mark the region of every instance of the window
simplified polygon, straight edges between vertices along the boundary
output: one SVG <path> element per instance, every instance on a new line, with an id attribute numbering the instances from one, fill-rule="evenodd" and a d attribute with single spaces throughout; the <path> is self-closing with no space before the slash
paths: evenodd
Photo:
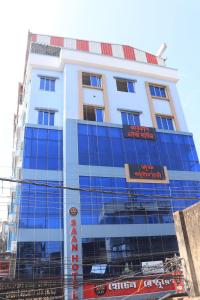
<path id="1" fill-rule="evenodd" d="M 38 124 L 45 125 L 49 125 L 54 126 L 54 122 L 55 112 L 45 111 L 38 111 Z"/>
<path id="2" fill-rule="evenodd" d="M 40 77 L 40 90 L 49 91 L 55 91 L 55 80 L 57 79 L 53 78 L 45 77 Z"/>
<path id="3" fill-rule="evenodd" d="M 166 88 L 161 86 L 151 85 L 149 86 L 150 90 L 151 96 L 156 97 L 163 98 L 167 98 L 166 93 Z"/>
<path id="4" fill-rule="evenodd" d="M 122 79 L 116 78 L 116 82 L 117 88 L 118 91 L 127 92 L 133 93 L 135 92 L 134 85 L 135 81 L 124 79 Z"/>
<path id="5" fill-rule="evenodd" d="M 101 108 L 94 107 L 90 106 L 86 106 L 85 104 L 84 109 L 84 120 L 95 121 L 99 122 L 103 122 L 103 109 Z"/>
<path id="6" fill-rule="evenodd" d="M 160 116 L 156 116 L 157 125 L 159 129 L 171 130 L 175 130 L 174 129 L 173 119 L 170 117 Z"/>
<path id="7" fill-rule="evenodd" d="M 84 85 L 100 88 L 102 87 L 101 76 L 99 75 L 92 74 L 86 73 L 82 73 L 82 84 Z"/>
<path id="8" fill-rule="evenodd" d="M 140 122 L 139 115 L 138 113 L 126 112 L 121 112 L 121 117 L 123 126 L 124 125 L 135 125 L 140 126 Z"/>

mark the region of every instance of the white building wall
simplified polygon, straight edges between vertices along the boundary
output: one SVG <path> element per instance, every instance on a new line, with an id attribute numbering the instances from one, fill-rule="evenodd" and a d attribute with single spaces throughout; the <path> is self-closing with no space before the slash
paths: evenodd
<path id="1" fill-rule="evenodd" d="M 64 94 L 64 88 L 66 91 L 66 118 L 77 119 L 79 118 L 79 107 L 78 74 L 80 71 L 85 72 L 97 73 L 105 75 L 106 81 L 108 101 L 110 116 L 110 122 L 116 124 L 121 124 L 121 116 L 120 109 L 137 111 L 141 112 L 140 119 L 142 125 L 151 127 L 153 126 L 150 113 L 149 104 L 146 92 L 145 82 L 155 83 L 169 86 L 169 87 L 180 125 L 181 131 L 187 131 L 187 127 L 179 99 L 174 79 L 171 81 L 159 79 L 155 77 L 146 77 L 142 75 L 138 75 L 137 69 L 134 75 L 134 69 L 121 72 L 112 71 L 109 65 L 107 71 L 103 66 L 102 68 L 87 66 L 87 59 L 85 64 L 75 64 L 75 62 L 71 63 L 69 58 L 65 65 L 63 60 L 58 65 L 58 61 L 56 58 L 53 67 L 56 71 L 49 70 L 48 59 L 41 61 L 41 56 L 33 54 L 29 61 L 33 63 L 32 76 L 32 85 L 28 118 L 27 122 L 37 124 L 37 112 L 34 108 L 46 108 L 58 110 L 56 114 L 55 123 L 56 126 L 62 126 Z M 103 105 L 103 96 L 101 90 L 83 88 L 83 102 L 89 104 Z M 39 90 L 39 79 L 38 74 L 41 75 L 54 76 L 60 78 L 56 80 L 56 92 L 47 92 Z M 128 79 L 135 80 L 135 93 L 129 93 L 117 91 L 115 77 L 127 78 Z M 155 112 L 165 114 L 171 114 L 168 101 L 154 100 Z M 83 54 L 76 51 L 77 59 L 83 59 Z M 40 69 L 34 67 L 44 63 L 45 70 L 40 67 Z M 63 71 L 66 67 L 65 77 L 63 80 Z M 152 66 L 145 65 L 145 68 L 151 68 Z M 109 58 L 109 60 L 116 60 L 116 58 Z M 163 68 L 158 66 L 154 66 L 154 68 Z M 92 54 L 88 54 L 86 55 L 93 56 Z M 57 60 L 57 68 L 55 66 Z M 165 72 L 164 67 L 162 72 Z"/>
<path id="2" fill-rule="evenodd" d="M 158 99 L 153 99 L 153 102 L 155 113 L 161 114 L 172 115 L 172 112 L 170 106 L 169 101 Z"/>
<path id="3" fill-rule="evenodd" d="M 86 104 L 97 105 L 102 106 L 104 105 L 103 96 L 103 92 L 100 90 L 88 88 L 85 88 L 84 86 L 83 91 L 83 103 Z"/>
<path id="4" fill-rule="evenodd" d="M 78 107 L 79 103 L 78 94 L 78 71 L 96 73 L 105 75 L 106 79 L 108 101 L 109 105 L 110 118 L 110 122 L 116 124 L 121 124 L 121 114 L 119 110 L 122 109 L 137 111 L 141 112 L 140 118 L 141 122 L 141 125 L 153 127 L 145 85 L 145 82 L 151 82 L 169 86 L 176 110 L 180 125 L 181 131 L 187 131 L 187 129 L 182 110 L 180 105 L 175 83 L 164 80 L 156 80 L 152 78 L 134 75 L 127 73 L 117 72 L 96 68 L 87 67 L 80 65 L 67 65 L 67 76 L 66 83 L 68 87 L 67 90 L 67 95 L 66 99 L 70 99 L 70 100 L 67 106 L 67 118 L 79 118 Z M 103 105 L 102 96 L 102 91 L 100 90 L 83 88 L 83 102 L 89 104 Z M 128 78 L 126 79 L 136 80 L 135 85 L 135 93 L 130 93 L 117 91 L 115 77 Z M 169 102 L 165 100 L 154 100 L 155 112 L 165 114 L 171 114 Z"/>
<path id="5" fill-rule="evenodd" d="M 27 117 L 27 123 L 38 124 L 38 108 L 46 110 L 55 110 L 55 126 L 62 126 L 63 114 L 63 74 L 60 72 L 51 71 L 49 70 L 33 69 L 31 75 L 31 81 L 30 100 L 28 104 Z M 57 78 L 55 85 L 55 92 L 49 91 L 40 90 L 40 75 L 46 76 L 53 77 Z"/>

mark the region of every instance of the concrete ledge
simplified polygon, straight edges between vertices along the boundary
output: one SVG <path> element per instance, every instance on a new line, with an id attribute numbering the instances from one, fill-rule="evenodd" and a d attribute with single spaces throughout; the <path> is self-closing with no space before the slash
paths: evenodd
<path id="1" fill-rule="evenodd" d="M 22 175 L 22 179 L 27 180 L 38 180 L 55 181 L 63 181 L 63 172 L 61 171 L 47 170 L 29 169 L 22 169 L 21 173 Z"/>
<path id="2" fill-rule="evenodd" d="M 17 241 L 20 242 L 26 242 L 53 241 L 63 241 L 63 229 L 19 229 L 18 232 L 18 236 Z"/>
<path id="3" fill-rule="evenodd" d="M 102 225 L 104 224 L 98 225 L 83 225 L 81 226 L 82 238 L 96 238 L 117 237 L 133 237 L 148 236 L 175 235 L 175 231 L 174 224 L 171 223 L 167 224 L 162 224 L 158 223 L 160 224 L 122 224 Z"/>
<path id="4" fill-rule="evenodd" d="M 125 178 L 125 168 L 121 167 L 109 167 L 99 166 L 83 165 L 79 165 L 78 171 L 80 176 L 89 176 L 106 177 Z M 168 170 L 169 179 L 172 180 L 200 181 L 200 172 L 186 171 Z"/>

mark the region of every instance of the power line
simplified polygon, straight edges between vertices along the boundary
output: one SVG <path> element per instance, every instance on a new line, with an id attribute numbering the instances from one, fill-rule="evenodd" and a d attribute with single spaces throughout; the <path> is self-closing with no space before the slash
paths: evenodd
<path id="1" fill-rule="evenodd" d="M 200 198 L 194 197 L 185 197 L 187 198 L 181 197 L 176 197 L 172 195 L 168 196 L 169 195 L 148 194 L 140 194 L 132 193 L 118 192 L 93 188 L 94 189 L 88 188 L 75 187 L 69 186 L 57 185 L 53 185 L 46 183 L 37 182 L 29 180 L 25 180 L 13 179 L 8 178 L 0 177 L 0 181 L 10 182 L 14 183 L 25 184 L 50 188 L 58 189 L 75 191 L 86 192 L 93 192 L 97 193 L 108 194 L 126 196 L 130 196 L 137 197 L 141 196 L 149 198 L 149 197 L 152 198 L 173 199 L 181 199 L 181 200 L 185 199 L 196 200 L 200 200 Z"/>

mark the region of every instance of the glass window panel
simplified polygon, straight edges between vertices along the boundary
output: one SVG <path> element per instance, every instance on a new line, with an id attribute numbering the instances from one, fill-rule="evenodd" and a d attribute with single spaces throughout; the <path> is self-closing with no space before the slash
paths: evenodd
<path id="1" fill-rule="evenodd" d="M 167 118 L 162 117 L 161 120 L 162 118 L 162 125 L 163 129 L 168 130 L 169 128 L 168 127 L 168 123 Z"/>
<path id="2" fill-rule="evenodd" d="M 103 109 L 96 109 L 96 121 L 99 122 L 103 122 Z"/>
<path id="3" fill-rule="evenodd" d="M 82 76 L 82 84 L 85 85 L 89 85 L 89 87 L 91 83 L 90 82 L 90 75 L 86 73 L 83 73 Z"/>
<path id="4" fill-rule="evenodd" d="M 45 82 L 45 90 L 48 91 L 50 90 L 50 79 L 47 79 L 46 77 Z"/>
<path id="5" fill-rule="evenodd" d="M 86 106 L 85 104 L 84 109 L 84 120 L 92 121 L 96 121 L 96 116 L 95 109 L 94 107 Z"/>
<path id="6" fill-rule="evenodd" d="M 97 77 L 97 87 L 101 88 L 101 77 Z"/>
<path id="7" fill-rule="evenodd" d="M 128 92 L 134 93 L 135 92 L 134 89 L 134 82 L 130 81 L 128 81 Z"/>
<path id="8" fill-rule="evenodd" d="M 134 114 L 134 125 L 140 126 L 140 119 L 139 114 Z"/>
<path id="9" fill-rule="evenodd" d="M 160 116 L 156 116 L 157 125 L 159 129 L 163 129 L 162 124 L 161 117 Z"/>
<path id="10" fill-rule="evenodd" d="M 159 97 L 161 96 L 160 92 L 160 88 L 156 86 L 154 87 L 155 89 L 155 94 L 158 98 Z"/>
<path id="11" fill-rule="evenodd" d="M 152 96 L 153 96 L 157 95 L 155 94 L 155 90 L 154 86 L 150 85 L 150 92 Z"/>
<path id="12" fill-rule="evenodd" d="M 119 91 L 128 92 L 127 83 L 128 82 L 124 79 L 116 79 L 117 90 Z"/>
<path id="13" fill-rule="evenodd" d="M 44 118 L 44 123 L 43 124 L 45 125 L 49 125 L 49 112 L 43 112 Z"/>
<path id="14" fill-rule="evenodd" d="M 51 91 L 55 91 L 55 80 L 52 79 L 51 81 L 51 85 L 50 89 Z"/>
<path id="15" fill-rule="evenodd" d="M 174 121 L 170 118 L 167 119 L 168 125 L 168 129 L 170 130 L 174 130 L 173 122 Z"/>
<path id="16" fill-rule="evenodd" d="M 97 76 L 92 76 L 91 74 L 90 79 L 90 81 L 92 86 L 97 87 L 98 85 L 97 80 Z"/>
<path id="17" fill-rule="evenodd" d="M 50 116 L 49 125 L 54 126 L 54 121 L 55 113 L 50 113 Z"/>
<path id="18" fill-rule="evenodd" d="M 134 117 L 132 113 L 127 113 L 128 123 L 128 125 L 135 125 L 134 122 Z"/>
<path id="19" fill-rule="evenodd" d="M 163 88 L 160 88 L 160 91 L 161 97 L 166 98 L 166 94 L 164 86 Z"/>
<path id="20" fill-rule="evenodd" d="M 127 114 L 126 112 L 121 112 L 122 124 L 124 125 L 128 125 Z"/>
<path id="21" fill-rule="evenodd" d="M 40 89 L 44 90 L 45 88 L 45 78 L 40 78 Z"/>
<path id="22" fill-rule="evenodd" d="M 42 111 L 38 111 L 38 124 L 43 124 L 43 112 Z"/>

